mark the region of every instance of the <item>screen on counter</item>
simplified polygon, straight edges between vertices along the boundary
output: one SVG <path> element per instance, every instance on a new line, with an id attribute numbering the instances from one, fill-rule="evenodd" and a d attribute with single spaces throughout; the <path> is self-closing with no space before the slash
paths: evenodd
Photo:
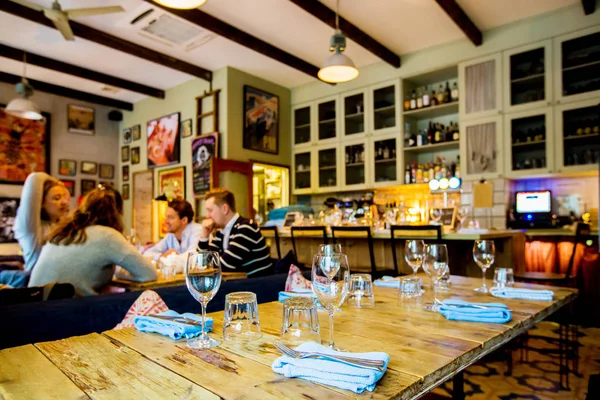
<path id="1" fill-rule="evenodd" d="M 547 213 L 551 212 L 551 191 L 532 191 L 530 192 L 516 192 L 516 213 Z"/>

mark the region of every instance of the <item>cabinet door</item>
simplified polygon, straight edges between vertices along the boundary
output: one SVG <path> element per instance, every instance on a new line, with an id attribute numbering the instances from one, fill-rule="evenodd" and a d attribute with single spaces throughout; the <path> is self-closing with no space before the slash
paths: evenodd
<path id="1" fill-rule="evenodd" d="M 546 174 L 554 172 L 554 150 L 552 109 L 547 106 L 546 108 L 518 113 L 513 113 L 505 116 L 504 126 L 505 130 L 505 161 L 506 177 L 520 177 Z"/>
<path id="2" fill-rule="evenodd" d="M 597 99 L 562 105 L 555 107 L 556 137 L 556 172 L 577 172 L 598 171 L 598 165 L 600 161 L 600 113 Z"/>
<path id="3" fill-rule="evenodd" d="M 339 96 L 334 96 L 329 98 L 320 100 L 316 104 L 317 119 L 316 138 L 319 144 L 339 142 L 340 136 L 338 133 L 340 129 L 339 128 Z"/>
<path id="4" fill-rule="evenodd" d="M 499 52 L 498 54 L 474 60 L 469 61 L 459 64 L 459 110 L 461 119 L 474 119 L 501 114 L 502 107 L 501 74 L 501 56 Z"/>
<path id="5" fill-rule="evenodd" d="M 464 179 L 493 179 L 502 177 L 503 173 L 503 168 L 502 149 L 503 145 L 502 138 L 502 130 L 503 122 L 501 116 L 496 116 L 470 121 L 461 122 L 460 132 L 461 177 Z"/>
<path id="6" fill-rule="evenodd" d="M 372 114 L 370 119 L 372 125 L 370 130 L 374 133 L 386 133 L 398 131 L 401 123 L 400 116 L 401 103 L 399 85 L 399 80 L 394 80 L 371 87 L 370 100 Z"/>
<path id="7" fill-rule="evenodd" d="M 341 184 L 339 171 L 340 165 L 340 146 L 336 145 L 319 146 L 314 150 L 316 157 L 317 168 L 315 176 L 316 176 L 316 192 L 329 192 L 338 190 Z"/>
<path id="8" fill-rule="evenodd" d="M 575 102 L 600 96 L 600 27 L 595 27 L 554 38 L 554 59 L 556 94 L 556 103 Z"/>
<path id="9" fill-rule="evenodd" d="M 342 113 L 341 124 L 342 140 L 364 138 L 367 130 L 367 114 L 365 111 L 365 105 L 368 104 L 367 97 L 367 92 L 364 88 L 360 90 L 344 93 L 340 96 L 341 100 Z"/>
<path id="10" fill-rule="evenodd" d="M 305 194 L 312 193 L 314 185 L 312 177 L 315 163 L 314 164 L 313 150 L 309 149 L 297 151 L 293 154 L 292 161 L 292 187 L 293 194 Z"/>
<path id="11" fill-rule="evenodd" d="M 523 111 L 552 105 L 552 74 L 551 41 L 547 40 L 507 51 L 503 53 L 503 73 L 504 113 Z"/>
<path id="12" fill-rule="evenodd" d="M 397 185 L 403 183 L 403 178 L 401 165 L 403 165 L 402 154 L 400 143 L 400 136 L 396 133 L 391 134 L 370 136 L 370 146 L 371 151 L 369 159 L 370 182 L 372 187 L 381 187 Z"/>
<path id="13" fill-rule="evenodd" d="M 314 125 L 313 121 L 315 120 L 313 113 L 313 109 L 310 104 L 306 104 L 293 107 L 292 120 L 293 144 L 294 148 L 298 148 L 310 146 L 310 145 L 314 140 Z"/>
<path id="14" fill-rule="evenodd" d="M 369 168 L 368 160 L 372 159 L 367 143 L 366 138 L 352 141 L 346 140 L 340 145 L 342 161 L 340 187 L 344 190 L 362 190 L 367 188 L 367 184 Z"/>

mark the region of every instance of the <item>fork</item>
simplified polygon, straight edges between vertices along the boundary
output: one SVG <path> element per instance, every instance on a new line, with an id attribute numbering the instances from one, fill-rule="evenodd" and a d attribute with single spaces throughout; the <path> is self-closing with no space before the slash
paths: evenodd
<path id="1" fill-rule="evenodd" d="M 202 327 L 202 323 L 182 316 L 171 316 L 151 315 L 147 315 L 150 317 L 166 320 L 180 323 L 189 325 Z"/>
<path id="2" fill-rule="evenodd" d="M 382 371 L 385 364 L 383 361 L 362 359 L 358 358 L 327 354 L 315 352 L 299 352 L 289 348 L 283 344 L 278 342 L 274 342 L 275 347 L 283 354 L 295 359 L 312 358 L 327 358 L 345 363 L 351 365 L 363 368 L 370 368 Z"/>
<path id="3" fill-rule="evenodd" d="M 501 308 L 499 307 L 493 307 L 480 305 L 471 303 L 467 304 L 446 304 L 443 302 L 439 300 L 435 299 L 435 304 L 440 306 L 444 306 L 462 308 L 471 308 L 482 309 L 497 308 Z M 507 307 L 506 310 L 511 312 L 513 314 L 528 316 L 531 314 L 525 312 L 512 310 Z"/>

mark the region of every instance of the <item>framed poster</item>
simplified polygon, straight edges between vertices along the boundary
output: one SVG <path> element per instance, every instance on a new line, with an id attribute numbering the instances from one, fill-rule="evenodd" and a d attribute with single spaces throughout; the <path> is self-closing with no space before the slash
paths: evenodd
<path id="1" fill-rule="evenodd" d="M 130 147 L 128 146 L 122 146 L 121 151 L 121 158 L 122 162 L 128 162 L 130 158 Z"/>
<path id="2" fill-rule="evenodd" d="M 72 133 L 88 135 L 95 135 L 95 112 L 94 108 L 73 105 L 69 104 L 67 107 L 68 117 L 68 131 Z"/>
<path id="3" fill-rule="evenodd" d="M 82 179 L 81 182 L 81 195 L 84 196 L 90 191 L 96 188 L 96 182 L 97 181 L 93 180 Z"/>
<path id="4" fill-rule="evenodd" d="M 188 120 L 184 120 L 181 124 L 181 137 L 184 138 L 189 137 L 193 135 L 192 123 L 192 119 L 186 119 Z"/>
<path id="5" fill-rule="evenodd" d="M 123 134 L 123 140 L 124 144 L 128 144 L 132 142 L 132 129 L 130 128 L 125 128 Z"/>
<path id="6" fill-rule="evenodd" d="M 141 126 L 139 123 L 131 128 L 132 134 L 132 140 L 135 141 L 139 140 L 141 137 Z"/>
<path id="7" fill-rule="evenodd" d="M 99 173 L 99 177 L 105 179 L 113 179 L 114 177 L 114 165 L 110 164 L 100 164 Z"/>
<path id="8" fill-rule="evenodd" d="M 81 173 L 85 174 L 96 175 L 98 172 L 98 164 L 95 162 L 86 161 L 82 161 L 81 164 Z"/>
<path id="9" fill-rule="evenodd" d="M 33 172 L 45 172 L 50 173 L 50 136 L 51 118 L 50 114 L 43 112 L 44 120 L 32 120 L 14 117 L 5 113 L 4 109 L 0 108 L 0 184 L 23 184 L 27 176 Z"/>
<path id="10" fill-rule="evenodd" d="M 132 148 L 131 149 L 131 160 L 132 164 L 139 164 L 140 162 L 140 147 L 134 147 Z"/>
<path id="11" fill-rule="evenodd" d="M 13 229 L 15 222 L 17 212 L 20 202 L 20 198 L 8 198 L 0 197 L 0 243 L 6 243 L 17 242 L 14 236 Z"/>
<path id="12" fill-rule="evenodd" d="M 279 98 L 277 96 L 253 87 L 244 85 L 244 118 L 243 147 L 247 149 L 274 154 L 278 154 L 279 114 Z"/>
<path id="13" fill-rule="evenodd" d="M 128 184 L 123 184 L 122 187 L 122 197 L 124 200 L 128 200 L 130 197 L 130 185 Z"/>
<path id="14" fill-rule="evenodd" d="M 65 187 L 69 192 L 70 196 L 73 197 L 75 196 L 75 181 L 73 180 L 61 180 Z"/>
<path id="15" fill-rule="evenodd" d="M 153 216 L 152 209 L 154 194 L 154 173 L 151 169 L 145 171 L 137 172 L 133 172 L 131 193 L 132 203 L 132 228 L 136 228 L 136 233 L 143 244 L 148 243 L 153 241 L 152 231 L 153 227 Z"/>
<path id="16" fill-rule="evenodd" d="M 126 165 L 122 166 L 122 180 L 125 182 L 129 181 L 129 165 Z"/>
<path id="17" fill-rule="evenodd" d="M 193 182 L 193 191 L 195 196 L 201 196 L 210 190 L 211 186 L 211 159 L 218 156 L 218 133 L 210 133 L 212 134 L 203 135 L 197 138 L 192 141 L 192 160 Z"/>
<path id="18" fill-rule="evenodd" d="M 71 176 L 75 176 L 76 174 L 77 168 L 76 170 L 77 162 L 74 160 L 60 159 L 59 162 L 59 173 L 60 175 Z"/>
<path id="19" fill-rule="evenodd" d="M 148 122 L 146 127 L 148 168 L 152 168 L 180 163 L 180 113 L 177 112 Z"/>
<path id="20" fill-rule="evenodd" d="M 157 171 L 158 173 L 159 195 L 164 194 L 170 199 L 185 199 L 186 194 L 185 187 L 185 166 L 182 166 L 174 168 Z"/>

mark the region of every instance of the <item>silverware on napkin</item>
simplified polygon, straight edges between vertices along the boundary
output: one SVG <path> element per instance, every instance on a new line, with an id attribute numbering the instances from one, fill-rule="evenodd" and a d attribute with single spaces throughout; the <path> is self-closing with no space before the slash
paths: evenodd
<path id="1" fill-rule="evenodd" d="M 202 323 L 198 321 L 193 320 L 189 318 L 181 316 L 172 316 L 152 315 L 147 315 L 150 317 L 166 320 L 184 324 L 195 326 L 202 327 Z"/>
<path id="2" fill-rule="evenodd" d="M 532 314 L 526 312 L 510 310 L 508 307 L 504 308 L 500 307 L 495 307 L 485 306 L 477 304 L 446 304 L 441 301 L 436 299 L 434 304 L 440 306 L 463 308 L 487 309 L 493 308 L 498 310 L 503 309 L 509 311 L 513 314 L 528 316 Z M 426 303 L 426 305 L 432 306 L 434 303 Z"/>

